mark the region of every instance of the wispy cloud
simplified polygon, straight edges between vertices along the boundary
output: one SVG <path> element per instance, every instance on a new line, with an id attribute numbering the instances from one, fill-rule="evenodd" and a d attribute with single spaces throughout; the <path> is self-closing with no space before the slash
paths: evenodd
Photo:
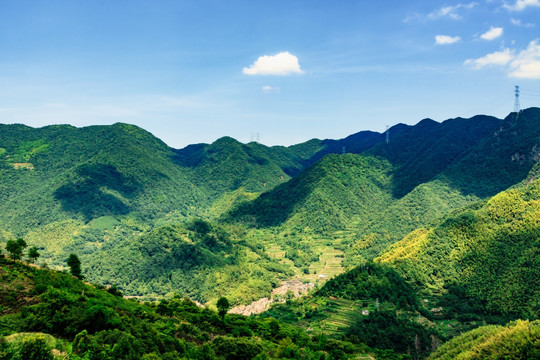
<path id="1" fill-rule="evenodd" d="M 463 18 L 459 13 L 458 15 L 458 10 L 462 9 L 472 9 L 478 4 L 475 2 L 465 4 L 458 4 L 454 6 L 446 6 L 439 9 L 428 14 L 427 17 L 430 19 L 436 19 L 446 17 L 456 20 Z"/>
<path id="2" fill-rule="evenodd" d="M 520 19 L 516 19 L 512 18 L 510 20 L 512 24 L 519 27 L 523 27 L 530 28 L 535 27 L 535 24 L 531 23 L 525 23 L 524 25 Z"/>
<path id="3" fill-rule="evenodd" d="M 302 74 L 303 72 L 300 67 L 299 62 L 297 57 L 288 52 L 282 52 L 275 55 L 265 55 L 261 56 L 249 67 L 243 67 L 243 73 L 247 75 L 281 75 Z"/>
<path id="4" fill-rule="evenodd" d="M 275 93 L 279 93 L 280 92 L 280 88 L 278 87 L 267 85 L 266 85 L 262 87 L 262 92 L 265 94 Z"/>
<path id="5" fill-rule="evenodd" d="M 439 35 L 435 36 L 435 43 L 438 45 L 442 45 L 453 44 L 460 41 L 462 39 L 458 36 L 454 36 L 454 37 L 446 35 Z"/>
<path id="6" fill-rule="evenodd" d="M 516 54 L 516 51 L 507 48 L 501 51 L 488 54 L 485 56 L 475 59 L 469 59 L 465 61 L 465 65 L 471 66 L 473 69 L 478 70 L 484 67 L 492 65 L 495 66 L 505 66 L 509 77 L 533 79 L 540 79 L 540 44 L 538 44 L 538 39 L 530 42 L 527 48 Z"/>
<path id="7" fill-rule="evenodd" d="M 490 41 L 502 36 L 503 32 L 503 28 L 501 27 L 491 27 L 491 28 L 480 36 L 480 38 Z"/>
<path id="8" fill-rule="evenodd" d="M 421 21 L 426 20 L 434 20 L 442 18 L 449 18 L 455 20 L 459 20 L 464 17 L 459 13 L 459 10 L 464 9 L 471 9 L 477 6 L 478 2 L 471 2 L 469 3 L 461 3 L 451 6 L 445 6 L 435 10 L 427 14 L 416 13 L 404 19 L 405 22 L 409 22 L 413 20 L 417 20 Z"/>
<path id="9" fill-rule="evenodd" d="M 515 3 L 510 5 L 506 3 L 503 6 L 507 9 L 511 11 L 522 11 L 529 7 L 540 7 L 540 0 L 516 0 Z"/>
<path id="10" fill-rule="evenodd" d="M 494 52 L 486 55 L 482 57 L 475 59 L 469 59 L 464 62 L 464 64 L 472 67 L 472 68 L 477 70 L 490 65 L 505 65 L 509 63 L 514 58 L 514 54 L 512 50 L 508 49 L 504 49 L 503 51 Z"/>

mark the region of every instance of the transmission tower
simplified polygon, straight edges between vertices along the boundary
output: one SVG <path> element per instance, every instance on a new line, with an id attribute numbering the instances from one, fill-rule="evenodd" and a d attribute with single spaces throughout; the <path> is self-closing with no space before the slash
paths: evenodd
<path id="1" fill-rule="evenodd" d="M 389 131 L 389 127 L 387 124 L 386 129 L 386 143 L 387 145 L 390 141 Z"/>
<path id="2" fill-rule="evenodd" d="M 520 92 L 519 87 L 518 85 L 515 85 L 515 91 L 514 89 L 515 95 L 515 101 L 514 108 L 514 112 L 519 113 L 520 111 L 520 107 L 519 96 Z"/>

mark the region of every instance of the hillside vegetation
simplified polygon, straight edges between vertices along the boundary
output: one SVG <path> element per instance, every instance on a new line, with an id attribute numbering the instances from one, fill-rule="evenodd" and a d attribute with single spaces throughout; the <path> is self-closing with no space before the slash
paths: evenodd
<path id="1" fill-rule="evenodd" d="M 540 108 L 530 108 L 518 114 L 510 114 L 503 122 L 491 117 L 479 116 L 468 119 L 453 119 L 440 123 L 425 119 L 413 127 L 399 126 L 388 144 L 380 143 L 359 155 L 336 155 L 328 156 L 290 181 L 248 203 L 240 204 L 228 213 L 227 220 L 259 228 L 271 228 L 283 234 L 311 233 L 322 242 L 333 241 L 336 248 L 345 252 L 345 265 L 352 265 L 377 257 L 390 245 L 417 228 L 436 224 L 439 219 L 454 210 L 492 196 L 526 179 L 539 159 L 537 148 L 540 136 Z"/>
<path id="2" fill-rule="evenodd" d="M 504 326 L 490 325 L 492 326 L 484 326 L 466 333 L 455 338 L 439 348 L 428 358 L 432 360 L 442 360 L 505 359 L 536 359 L 540 357 L 540 322 L 517 321 Z"/>
<path id="3" fill-rule="evenodd" d="M 105 290 L 86 284 L 70 275 L 50 270 L 34 268 L 0 257 L 0 352 L 1 359 L 63 359 L 114 360 L 165 359 L 271 359 L 284 358 L 307 359 L 353 359 L 366 356 L 383 359 L 379 354 L 392 354 L 392 352 L 383 352 L 361 345 L 330 339 L 321 334 L 311 337 L 304 330 L 270 319 L 254 319 L 236 315 L 219 316 L 215 311 L 200 307 L 188 299 L 177 296 L 157 303 L 139 303 L 123 299 L 116 289 Z M 399 359 L 399 355 L 393 354 L 392 359 Z"/>
<path id="4" fill-rule="evenodd" d="M 330 277 L 381 255 L 386 248 L 417 228 L 428 228 L 453 211 L 489 197 L 516 184 L 533 179 L 538 158 L 536 147 L 540 133 L 540 109 L 533 108 L 509 116 L 503 121 L 487 116 L 453 119 L 440 123 L 425 119 L 414 126 L 400 124 L 390 128 L 390 143 L 385 143 L 385 134 L 361 132 L 340 140 L 314 140 L 288 147 L 269 147 L 256 143 L 242 144 L 228 136 L 210 144 L 196 144 L 179 150 L 170 148 L 147 132 L 132 125 L 94 126 L 80 129 L 69 126 L 52 126 L 34 129 L 21 125 L 0 125 L 0 172 L 3 180 L 0 185 L 0 239 L 23 237 L 31 245 L 42 249 L 42 260 L 61 270 L 69 253 L 80 255 L 84 275 L 91 281 L 117 286 L 131 296 L 160 297 L 179 289 L 202 302 L 215 301 L 220 293 L 230 296 L 233 302 L 246 303 L 260 296 L 269 295 L 272 288 L 293 277 L 321 283 Z M 200 218 L 228 236 L 230 246 L 211 248 L 195 238 L 199 235 L 185 227 L 195 218 Z"/>
<path id="5" fill-rule="evenodd" d="M 411 283 L 428 293 L 446 297 L 446 311 L 452 311 L 451 307 L 457 307 L 456 311 L 482 311 L 509 316 L 534 319 L 539 317 L 540 293 L 540 265 L 539 261 L 540 237 L 540 179 L 526 186 L 502 192 L 492 198 L 456 212 L 431 229 L 414 231 L 375 260 L 381 263 L 391 264 Z"/>
<path id="6" fill-rule="evenodd" d="M 35 351 L 73 359 L 214 359 L 291 358 L 314 359 L 395 359 L 460 356 L 464 358 L 536 356 L 540 299 L 540 166 L 540 108 L 530 108 L 501 120 L 485 116 L 452 119 L 441 123 L 426 119 L 413 126 L 399 124 L 391 128 L 389 144 L 382 133 L 361 132 L 340 140 L 313 140 L 289 147 L 243 144 L 226 136 L 211 144 L 195 144 L 174 150 L 139 127 L 123 124 L 82 128 L 55 126 L 34 129 L 21 125 L 0 125 L 0 250 L 18 260 L 12 244 L 29 245 L 26 257 L 62 271 L 71 266 L 75 257 L 88 284 L 61 272 L 29 266 L 0 257 L 0 359 L 20 359 Z M 245 304 L 263 298 L 288 279 L 300 279 L 316 289 L 305 298 L 294 299 L 291 293 L 276 296 L 284 302 L 253 318 L 225 314 L 229 305 Z M 219 313 L 198 306 L 192 301 L 219 308 Z M 461 334 L 455 341 L 436 350 L 439 345 Z M 512 337 L 512 344 L 498 346 Z"/>

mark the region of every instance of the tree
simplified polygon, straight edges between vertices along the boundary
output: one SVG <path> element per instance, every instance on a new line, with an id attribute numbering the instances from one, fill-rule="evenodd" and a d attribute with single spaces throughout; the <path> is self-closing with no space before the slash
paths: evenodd
<path id="1" fill-rule="evenodd" d="M 225 315 L 229 309 L 230 308 L 230 304 L 227 298 L 226 297 L 222 297 L 218 299 L 217 303 L 218 313 L 219 315 L 222 319 L 223 320 Z"/>
<path id="2" fill-rule="evenodd" d="M 70 267 L 70 271 L 72 275 L 80 279 L 82 279 L 81 270 L 81 263 L 77 256 L 78 255 L 71 253 L 67 261 L 67 265 Z"/>
<path id="3" fill-rule="evenodd" d="M 27 340 L 22 343 L 19 351 L 19 355 L 21 359 L 46 360 L 52 360 L 53 356 L 44 339 L 35 339 L 31 340 Z"/>
<path id="4" fill-rule="evenodd" d="M 8 240 L 6 244 L 6 250 L 10 253 L 10 257 L 14 260 L 20 260 L 22 255 L 23 251 L 27 246 L 26 242 L 21 238 L 16 239 L 18 240 Z"/>
<path id="5" fill-rule="evenodd" d="M 27 255 L 30 260 L 30 262 L 34 262 L 40 257 L 40 253 L 38 252 L 38 248 L 34 246 L 28 250 L 28 254 Z"/>

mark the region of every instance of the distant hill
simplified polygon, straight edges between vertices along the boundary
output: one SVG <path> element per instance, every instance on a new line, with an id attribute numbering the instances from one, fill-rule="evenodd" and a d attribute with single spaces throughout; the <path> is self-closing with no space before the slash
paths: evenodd
<path id="1" fill-rule="evenodd" d="M 416 228 L 430 224 L 451 211 L 481 199 L 485 199 L 525 179 L 538 160 L 536 150 L 540 134 L 540 109 L 532 108 L 520 113 L 518 118 L 513 113 L 503 121 L 488 116 L 477 116 L 470 119 L 456 118 L 439 123 L 426 119 L 412 127 L 398 126 L 389 143 L 379 143 L 357 156 L 372 159 L 370 165 L 359 161 L 350 161 L 351 155 L 330 156 L 309 168 L 292 180 L 250 202 L 239 205 L 229 213 L 228 221 L 239 221 L 254 227 L 281 226 L 285 229 L 290 229 L 330 234 L 338 228 L 347 232 L 338 234 L 353 248 L 346 251 L 351 255 L 358 254 L 363 257 L 372 258 L 381 252 L 385 247 Z M 363 175 L 381 168 L 381 164 L 385 164 L 380 178 L 367 187 L 360 186 L 364 183 Z M 372 170 L 365 170 L 366 166 L 373 166 Z M 480 164 L 485 156 L 486 164 Z"/>
<path id="2" fill-rule="evenodd" d="M 138 248 L 133 244 L 148 244 L 147 239 L 176 245 L 177 231 L 164 232 L 175 236 L 158 235 L 164 229 L 184 227 L 183 223 L 197 217 L 219 223 L 229 231 L 240 234 L 237 245 L 228 252 L 212 255 L 199 246 L 195 247 L 212 258 L 233 256 L 239 248 L 249 254 L 243 266 L 259 258 L 265 264 L 275 264 L 278 271 L 263 270 L 265 285 L 257 285 L 259 289 L 267 289 L 269 283 L 295 275 L 314 281 L 321 276 L 338 273 L 379 255 L 390 245 L 417 228 L 436 224 L 438 219 L 456 209 L 486 198 L 520 182 L 531 180 L 538 172 L 536 147 L 540 130 L 540 109 L 532 108 L 500 120 L 485 116 L 452 119 L 441 123 L 426 119 L 414 126 L 399 124 L 390 129 L 390 143 L 385 143 L 385 134 L 363 131 L 340 140 L 314 140 L 288 147 L 269 147 L 256 143 L 243 144 L 226 136 L 211 144 L 195 144 L 182 149 L 172 149 L 151 134 L 135 126 L 124 124 L 79 128 L 63 125 L 35 129 L 22 125 L 0 125 L 0 241 L 19 236 L 44 250 L 42 259 L 57 267 L 63 266 L 66 255 L 73 252 L 80 255 L 89 278 L 122 286 L 133 295 L 148 294 L 161 295 L 171 290 L 173 276 L 181 267 L 173 260 L 149 267 L 154 286 L 148 287 L 120 275 L 122 270 L 132 274 L 146 261 L 143 247 Z M 257 277 L 254 271 L 245 273 L 246 279 Z M 117 254 L 123 254 L 122 261 L 115 262 Z M 128 262 L 128 256 L 141 262 Z M 228 264 L 228 271 L 239 265 Z"/>
<path id="3" fill-rule="evenodd" d="M 484 139 L 500 126 L 501 121 L 493 117 L 479 115 L 469 119 L 459 118 L 452 119 L 439 123 L 429 119 L 424 119 L 414 126 L 406 128 L 393 127 L 389 129 L 390 137 L 389 143 L 379 144 L 369 149 L 367 153 L 382 157 L 388 160 L 394 166 L 394 176 L 393 195 L 398 198 L 405 196 L 417 186 L 431 180 L 452 164 L 457 163 Z"/>
<path id="4" fill-rule="evenodd" d="M 268 147 L 254 142 L 247 144 L 243 144 L 229 137 L 219 139 L 210 145 L 206 144 L 191 145 L 183 149 L 175 150 L 175 162 L 186 169 L 187 173 L 195 184 L 205 189 L 213 195 L 218 195 L 228 191 L 233 191 L 241 187 L 251 192 L 262 192 L 272 188 L 278 184 L 285 182 L 303 169 L 302 159 L 293 152 L 284 147 Z"/>

